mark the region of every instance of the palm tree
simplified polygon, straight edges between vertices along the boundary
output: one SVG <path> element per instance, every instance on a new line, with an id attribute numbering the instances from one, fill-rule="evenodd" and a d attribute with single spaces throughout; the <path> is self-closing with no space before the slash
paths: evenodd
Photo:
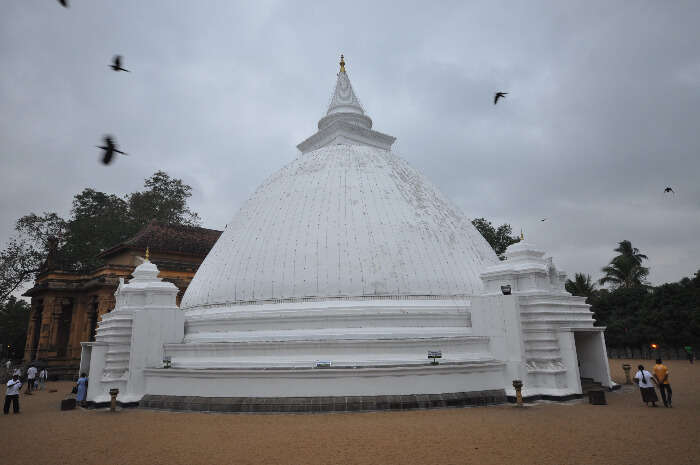
<path id="1" fill-rule="evenodd" d="M 574 281 L 567 279 L 565 286 L 566 290 L 573 295 L 578 296 L 590 297 L 595 291 L 595 285 L 592 281 L 590 275 L 581 273 L 576 273 Z"/>
<path id="2" fill-rule="evenodd" d="M 648 268 L 642 266 L 642 261 L 649 258 L 645 255 L 640 253 L 638 249 L 632 246 L 630 241 L 625 240 L 620 242 L 618 248 L 613 249 L 620 254 L 613 258 L 608 266 L 604 267 L 602 270 L 606 275 L 598 281 L 602 285 L 610 283 L 617 288 L 629 288 L 643 286 L 646 278 L 649 272 Z"/>

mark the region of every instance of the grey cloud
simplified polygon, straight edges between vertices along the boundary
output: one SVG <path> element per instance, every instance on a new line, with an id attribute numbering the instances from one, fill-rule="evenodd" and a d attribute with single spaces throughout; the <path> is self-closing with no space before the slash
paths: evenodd
<path id="1" fill-rule="evenodd" d="M 208 227 L 222 228 L 263 179 L 296 157 L 295 145 L 313 132 L 333 88 L 339 52 L 345 53 L 352 83 L 379 131 L 397 136 L 396 151 L 422 172 L 468 214 L 508 223 L 555 256 L 555 261 L 569 272 L 583 271 L 598 277 L 618 241 L 628 239 L 649 256 L 654 283 L 676 280 L 700 269 L 700 252 L 694 240 L 700 225 L 700 134 L 700 58 L 698 25 L 700 9 L 696 2 L 657 3 L 559 2 L 404 3 L 399 10 L 393 2 L 372 2 L 300 4 L 296 2 L 118 2 L 73 2 L 69 10 L 38 0 L 5 4 L 0 23 L 0 142 L 0 242 L 10 236 L 15 219 L 30 211 L 68 212 L 72 195 L 87 185 L 108 192 L 128 193 L 140 187 L 144 178 L 161 168 L 193 185 L 192 205 Z M 96 143 L 109 131 L 131 155 L 106 168 L 97 163 Z M 122 53 L 132 74 L 109 72 L 107 64 L 114 53 Z M 491 100 L 495 89 L 511 92 L 496 108 Z M 664 186 L 673 185 L 677 196 L 663 196 Z"/>

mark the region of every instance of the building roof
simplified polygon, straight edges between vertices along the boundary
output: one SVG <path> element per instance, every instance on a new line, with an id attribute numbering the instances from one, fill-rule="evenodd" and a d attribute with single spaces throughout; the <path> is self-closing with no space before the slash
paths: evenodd
<path id="1" fill-rule="evenodd" d="M 202 257 L 206 256 L 222 233 L 221 231 L 199 227 L 160 223 L 153 220 L 135 235 L 127 240 L 99 254 L 98 257 L 104 258 L 126 249 L 133 249 L 142 250 L 148 247 L 151 252 L 162 253 L 178 253 Z"/>

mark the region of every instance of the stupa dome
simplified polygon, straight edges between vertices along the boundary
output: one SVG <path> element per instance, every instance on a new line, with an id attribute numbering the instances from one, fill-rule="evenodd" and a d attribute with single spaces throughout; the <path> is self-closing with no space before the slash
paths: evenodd
<path id="1" fill-rule="evenodd" d="M 341 69 L 330 108 L 319 124 L 319 131 L 298 146 L 302 154 L 262 184 L 231 221 L 200 267 L 184 296 L 181 307 L 189 309 L 285 299 L 380 296 L 431 296 L 474 295 L 484 290 L 480 274 L 486 266 L 499 263 L 495 253 L 465 215 L 447 201 L 429 181 L 390 150 L 394 138 L 371 129 L 372 122 L 360 105 L 345 71 Z"/>
<path id="2" fill-rule="evenodd" d="M 176 286 L 157 279 L 158 269 L 147 260 L 134 271 L 134 279 L 117 289 L 117 308 L 100 320 L 97 341 L 82 343 L 81 367 L 89 364 L 90 384 L 87 397 L 89 402 L 105 402 L 111 389 L 119 387 L 121 398 L 144 407 L 225 412 L 300 412 L 376 410 L 485 405 L 516 398 L 511 379 L 522 380 L 524 399 L 569 400 L 583 395 L 582 378 L 613 389 L 602 328 L 596 326 L 584 298 L 570 296 L 564 289 L 565 276 L 541 250 L 524 242 L 509 247 L 502 263 L 471 223 L 419 173 L 390 151 L 395 138 L 375 131 L 352 88 L 342 58 L 332 102 L 316 133 L 297 146 L 302 154 L 263 183 L 232 220 L 201 265 L 182 300 L 183 312 L 175 306 Z M 511 286 L 512 294 L 503 296 L 504 286 Z"/>

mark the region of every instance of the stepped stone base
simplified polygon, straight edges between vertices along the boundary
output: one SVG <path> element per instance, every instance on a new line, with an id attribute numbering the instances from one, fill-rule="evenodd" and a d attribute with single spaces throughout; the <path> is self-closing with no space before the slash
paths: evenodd
<path id="1" fill-rule="evenodd" d="M 89 409 L 96 409 L 107 408 L 111 406 L 111 402 L 101 402 L 87 401 L 84 406 Z M 139 402 L 123 402 L 117 401 L 117 407 L 122 408 L 135 408 L 139 406 Z"/>
<path id="2" fill-rule="evenodd" d="M 500 404 L 506 401 L 505 390 L 478 391 L 435 394 L 360 396 L 308 397 L 209 397 L 146 395 L 139 403 L 139 408 L 214 412 L 245 413 L 303 413 L 348 412 L 420 409 L 481 406 Z"/>
<path id="3" fill-rule="evenodd" d="M 539 401 L 543 400 L 548 401 L 553 401 L 564 402 L 576 399 L 580 399 L 585 396 L 582 394 L 569 394 L 567 395 L 558 396 L 552 395 L 536 395 L 525 397 L 523 397 L 523 402 L 527 403 Z M 506 400 L 510 403 L 516 403 L 517 401 L 516 396 L 508 396 Z"/>

